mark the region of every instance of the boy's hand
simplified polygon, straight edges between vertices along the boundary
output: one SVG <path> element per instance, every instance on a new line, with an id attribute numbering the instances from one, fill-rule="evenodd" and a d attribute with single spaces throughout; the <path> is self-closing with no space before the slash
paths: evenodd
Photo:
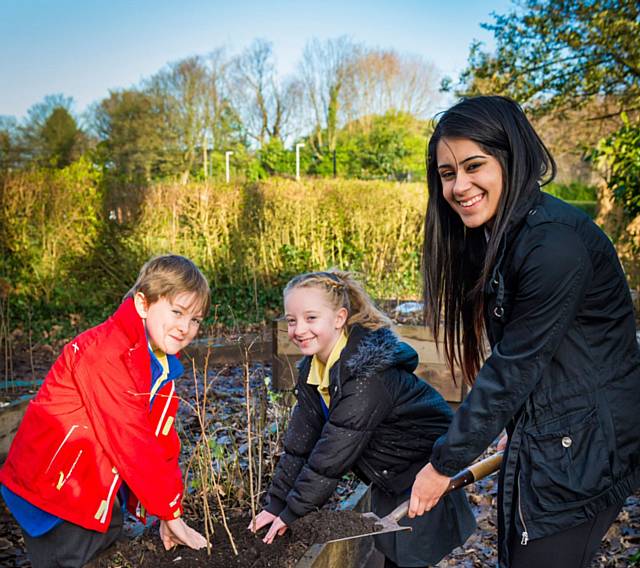
<path id="1" fill-rule="evenodd" d="M 272 543 L 276 536 L 282 536 L 286 531 L 288 527 L 282 520 L 279 516 L 273 520 L 273 521 L 269 530 L 263 540 L 264 543 L 268 544 Z"/>
<path id="2" fill-rule="evenodd" d="M 408 514 L 409 518 L 413 518 L 431 510 L 438 502 L 449 486 L 450 478 L 441 474 L 429 463 L 417 473 L 412 489 Z"/>
<path id="3" fill-rule="evenodd" d="M 181 518 L 164 521 L 160 521 L 160 536 L 166 551 L 177 545 L 184 545 L 194 549 L 200 549 L 207 546 L 207 541 L 201 534 L 187 525 Z"/>
<path id="4" fill-rule="evenodd" d="M 262 528 L 270 524 L 276 519 L 276 515 L 273 514 L 265 510 L 263 510 L 256 516 L 255 521 L 255 527 L 252 519 L 247 528 L 251 531 L 255 533 Z"/>

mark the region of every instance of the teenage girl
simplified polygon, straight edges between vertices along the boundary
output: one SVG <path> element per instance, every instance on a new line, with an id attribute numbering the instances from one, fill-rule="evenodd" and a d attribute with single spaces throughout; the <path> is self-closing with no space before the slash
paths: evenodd
<path id="1" fill-rule="evenodd" d="M 442 114 L 428 145 L 429 198 L 424 241 L 425 298 L 429 322 L 437 339 L 441 329 L 449 364 L 459 363 L 467 381 L 474 384 L 445 435 L 435 443 L 430 462 L 418 475 L 411 495 L 410 516 L 432 509 L 447 486 L 450 477 L 473 461 L 505 427 L 509 437 L 499 485 L 499 552 L 500 566 L 560 568 L 586 567 L 628 495 L 640 485 L 640 357 L 631 298 L 623 270 L 609 238 L 583 212 L 541 191 L 539 183 L 551 180 L 555 171 L 554 160 L 518 105 L 507 98 L 492 96 L 466 99 Z M 492 348 L 483 363 L 485 334 Z"/>

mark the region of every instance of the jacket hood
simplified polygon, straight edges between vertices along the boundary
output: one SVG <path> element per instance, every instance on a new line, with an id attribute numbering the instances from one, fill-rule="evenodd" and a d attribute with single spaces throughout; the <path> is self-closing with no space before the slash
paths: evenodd
<path id="1" fill-rule="evenodd" d="M 415 350 L 407 344 L 400 341 L 394 332 L 386 327 L 372 332 L 360 326 L 354 326 L 350 332 L 349 341 L 345 350 L 346 369 L 354 378 L 366 378 L 391 367 L 401 368 L 411 373 L 415 370 L 418 364 L 418 356 Z"/>

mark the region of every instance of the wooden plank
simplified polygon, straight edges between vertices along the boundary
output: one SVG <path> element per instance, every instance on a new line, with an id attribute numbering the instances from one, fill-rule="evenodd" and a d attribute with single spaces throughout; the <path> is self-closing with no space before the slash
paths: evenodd
<path id="1" fill-rule="evenodd" d="M 300 354 L 295 356 L 281 355 L 275 355 L 274 353 L 272 360 L 272 387 L 276 390 L 292 390 L 295 386 L 297 375 L 297 370 L 296 363 L 301 358 Z"/>
<path id="2" fill-rule="evenodd" d="M 256 340 L 244 345 L 238 342 L 218 343 L 209 342 L 205 340 L 192 343 L 183 350 L 183 354 L 191 358 L 195 359 L 198 366 L 202 366 L 208 354 L 210 365 L 239 365 L 243 363 L 248 353 L 249 362 L 270 362 L 273 351 L 272 341 Z"/>
<path id="3" fill-rule="evenodd" d="M 0 408 L 0 464 L 6 459 L 11 444 L 30 401 L 36 395 L 29 395 L 29 396 L 13 402 L 6 406 Z"/>
<path id="4" fill-rule="evenodd" d="M 461 387 L 461 377 L 456 376 L 457 386 L 453 381 L 447 365 L 443 363 L 419 363 L 415 372 L 418 377 L 424 380 L 432 386 L 449 402 L 461 402 L 463 398 L 463 390 Z"/>

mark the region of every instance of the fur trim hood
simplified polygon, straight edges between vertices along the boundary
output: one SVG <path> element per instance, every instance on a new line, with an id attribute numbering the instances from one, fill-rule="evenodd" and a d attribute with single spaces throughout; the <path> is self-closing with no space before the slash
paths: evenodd
<path id="1" fill-rule="evenodd" d="M 382 328 L 375 331 L 370 331 L 358 326 L 351 330 L 346 350 L 345 366 L 350 375 L 356 378 L 366 378 L 392 367 L 399 367 L 411 373 L 416 369 L 418 362 L 418 356 L 415 350 L 407 344 L 400 341 L 395 333 L 387 328 Z"/>
<path id="2" fill-rule="evenodd" d="M 368 330 L 359 325 L 354 325 L 350 331 L 347 344 L 342 353 L 340 358 L 344 365 L 345 370 L 354 378 L 366 378 L 392 367 L 400 368 L 410 373 L 414 372 L 418 364 L 418 356 L 416 351 L 406 343 L 400 341 L 396 334 L 390 328 L 381 328 L 375 331 Z M 306 376 L 309 371 L 311 360 L 311 356 L 306 356 L 297 362 L 296 366 L 301 374 Z"/>

